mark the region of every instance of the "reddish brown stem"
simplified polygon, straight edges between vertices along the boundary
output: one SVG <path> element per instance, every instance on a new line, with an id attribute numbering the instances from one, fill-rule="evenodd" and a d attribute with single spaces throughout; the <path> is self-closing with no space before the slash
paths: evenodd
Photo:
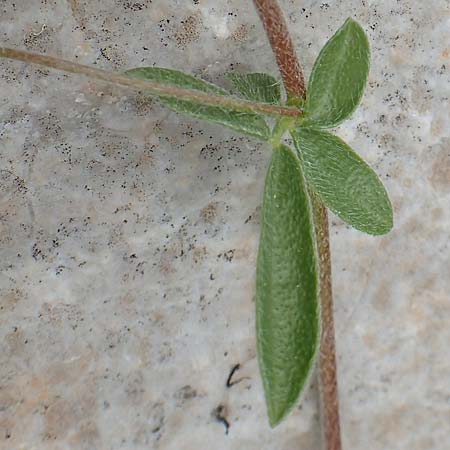
<path id="1" fill-rule="evenodd" d="M 325 450 L 341 450 L 338 391 L 335 346 L 334 320 L 332 290 L 331 261 L 328 216 L 326 207 L 311 193 L 318 251 L 319 257 L 320 281 L 320 293 L 322 328 L 319 362 L 319 378 L 320 404 L 322 420 L 323 440 Z M 288 95 L 304 98 L 306 93 L 303 73 L 295 52 L 282 12 L 276 0 L 253 0 L 259 13 L 278 64 Z"/>
<path id="2" fill-rule="evenodd" d="M 325 450 L 342 450 L 341 444 L 338 388 L 336 358 L 334 319 L 332 288 L 331 258 L 328 215 L 326 207 L 312 194 L 313 201 L 314 219 L 319 257 L 320 277 L 320 290 L 322 330 L 319 359 L 319 382 L 321 415 L 324 445 Z"/>
<path id="3" fill-rule="evenodd" d="M 265 29 L 271 46 L 275 55 L 278 66 L 288 95 L 301 98 L 305 96 L 306 91 L 303 73 L 298 59 L 282 12 L 277 2 L 273 0 L 253 0 Z"/>

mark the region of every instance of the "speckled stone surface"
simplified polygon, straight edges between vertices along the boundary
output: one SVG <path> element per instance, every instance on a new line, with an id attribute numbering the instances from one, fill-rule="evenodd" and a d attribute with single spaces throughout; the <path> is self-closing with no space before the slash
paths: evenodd
<path id="1" fill-rule="evenodd" d="M 195 450 L 200 449 L 319 450 L 317 395 L 314 381 L 290 418 L 273 431 L 268 426 L 255 355 L 254 320 L 254 271 L 263 180 L 270 154 L 268 145 L 221 128 L 177 115 L 142 95 L 83 78 L 9 61 L 0 61 L 0 448 L 6 450 L 115 449 Z M 332 248 L 343 441 L 345 450 L 442 450 L 449 445 L 450 423 L 450 238 L 450 6 L 448 0 L 387 2 L 353 0 L 281 1 L 307 74 L 327 37 L 351 14 L 369 33 L 373 54 L 369 87 L 358 113 L 337 132 L 366 158 L 385 182 L 395 207 L 395 230 L 381 239 L 365 236 L 332 217 Z M 2 45 L 23 48 L 109 69 L 122 70 L 144 64 L 180 68 L 227 87 L 223 74 L 229 70 L 277 72 L 260 23 L 250 1 L 108 0 L 93 2 L 85 0 L 8 0 L 0 3 L 0 40 Z M 231 388 L 225 386 L 231 369 L 239 363 Z"/>

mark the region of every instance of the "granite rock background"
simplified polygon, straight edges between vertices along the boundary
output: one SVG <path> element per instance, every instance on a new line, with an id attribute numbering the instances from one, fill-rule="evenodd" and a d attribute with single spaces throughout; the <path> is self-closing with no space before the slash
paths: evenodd
<path id="1" fill-rule="evenodd" d="M 274 431 L 269 429 L 255 355 L 254 320 L 254 272 L 263 181 L 270 153 L 268 145 L 222 128 L 179 116 L 144 95 L 75 76 L 4 60 L 0 62 L 0 446 L 1 450 L 120 449 L 191 450 L 197 449 L 294 450 L 319 449 L 317 394 L 314 380 L 293 415 Z M 331 216 L 336 326 L 343 440 L 345 450 L 441 450 L 447 447 L 450 431 L 450 239 L 450 5 L 448 1 L 285 0 L 281 2 L 307 75 L 320 48 L 349 15 L 364 25 L 372 44 L 372 66 L 367 93 L 358 112 L 337 131 L 372 165 L 387 186 L 395 208 L 395 230 L 383 238 L 365 236 Z M 0 3 L 0 45 L 28 49 L 116 71 L 151 64 L 182 69 L 228 88 L 225 72 L 265 71 L 278 74 L 266 38 L 250 1 L 106 0 L 97 3 L 84 0 L 5 0 Z M 231 388 L 226 386 L 231 369 L 239 363 Z"/>

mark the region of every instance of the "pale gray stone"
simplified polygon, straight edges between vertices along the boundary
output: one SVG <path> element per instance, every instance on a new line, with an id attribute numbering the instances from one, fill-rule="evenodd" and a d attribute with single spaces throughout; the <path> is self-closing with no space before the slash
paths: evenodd
<path id="1" fill-rule="evenodd" d="M 9 449 L 287 450 L 320 448 L 315 380 L 291 416 L 275 430 L 269 429 L 255 355 L 254 318 L 254 277 L 263 181 L 271 149 L 263 143 L 171 112 L 143 95 L 76 76 L 5 60 L 0 62 L 0 448 Z M 311 1 L 281 1 L 307 75 L 322 45 L 349 15 L 366 28 L 372 45 L 372 67 L 368 89 L 355 116 L 336 131 L 376 169 L 391 195 L 395 211 L 395 228 L 386 238 L 365 236 L 331 216 L 334 286 L 343 442 L 346 450 L 441 450 L 447 447 L 450 428 L 449 294 L 450 152 L 450 9 L 448 0 L 394 2 L 345 0 Z M 0 45 L 28 49 L 115 71 L 151 64 L 182 69 L 228 88 L 224 75 L 229 70 L 278 72 L 251 1 L 105 0 L 101 2 L 80 1 L 8 0 L 0 3 Z M 225 385 L 231 370 L 239 363 L 231 388 Z"/>

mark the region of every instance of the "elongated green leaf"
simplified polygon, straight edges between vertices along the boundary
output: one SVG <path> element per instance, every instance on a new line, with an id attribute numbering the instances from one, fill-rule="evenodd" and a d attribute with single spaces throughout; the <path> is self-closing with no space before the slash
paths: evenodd
<path id="1" fill-rule="evenodd" d="M 336 126 L 351 115 L 359 104 L 364 91 L 368 75 L 370 62 L 370 52 L 368 40 L 361 26 L 352 19 L 348 19 L 345 23 L 327 43 L 323 48 L 316 61 L 309 80 L 307 98 L 305 106 L 305 114 L 302 125 L 320 128 L 328 128 Z"/>
<path id="2" fill-rule="evenodd" d="M 264 386 L 269 419 L 271 426 L 277 425 L 295 404 L 307 380 L 315 359 L 320 331 L 318 297 L 318 281 L 316 253 L 310 203 L 298 158 L 289 147 L 282 146 L 274 150 L 266 178 L 261 224 L 261 233 L 257 266 L 256 305 L 257 340 L 259 362 Z"/>
<path id="3" fill-rule="evenodd" d="M 276 79 L 270 75 L 263 73 L 257 73 L 243 74 L 229 73 L 228 77 L 237 91 L 245 98 L 249 100 L 274 104 L 280 104 L 281 100 L 281 81 Z"/>
<path id="4" fill-rule="evenodd" d="M 176 111 L 187 114 L 196 118 L 223 125 L 238 131 L 266 140 L 270 137 L 270 131 L 266 123 L 262 117 L 256 114 L 250 113 L 245 113 L 224 108 L 206 105 L 189 101 L 179 100 L 173 97 L 159 96 L 161 101 Z M 218 95 L 229 95 L 226 91 L 214 85 L 179 71 L 170 69 L 153 67 L 145 67 L 128 70 L 126 73 L 131 76 L 149 80 L 160 81 L 177 87 L 197 90 Z"/>
<path id="5" fill-rule="evenodd" d="M 292 134 L 296 146 L 303 164 L 305 176 L 324 204 L 343 220 L 355 228 L 364 232 L 375 235 L 381 235 L 390 231 L 393 225 L 393 216 L 392 207 L 385 189 L 375 173 L 347 144 L 337 137 L 325 131 L 311 129 L 297 128 Z"/>

